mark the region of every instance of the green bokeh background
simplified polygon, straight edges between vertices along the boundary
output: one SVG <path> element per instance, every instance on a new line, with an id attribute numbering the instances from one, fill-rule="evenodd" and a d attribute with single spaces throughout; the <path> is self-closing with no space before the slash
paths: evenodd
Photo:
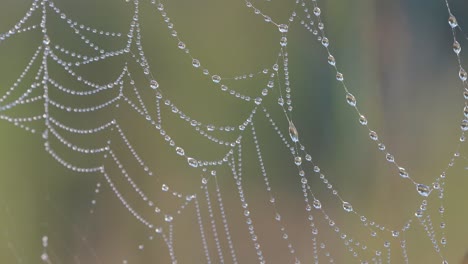
<path id="1" fill-rule="evenodd" d="M 335 0 L 320 2 L 331 49 L 349 88 L 358 100 L 358 105 L 389 150 L 416 181 L 430 184 L 447 165 L 457 146 L 464 103 L 462 95 L 463 87 L 457 76 L 458 70 L 444 0 L 410 1 Z M 49 236 L 49 252 L 53 263 L 121 263 L 125 258 L 131 263 L 169 263 L 168 251 L 161 238 L 145 229 L 125 210 L 99 174 L 78 174 L 65 169 L 45 152 L 40 132 L 33 135 L 3 120 L 0 124 L 0 263 L 40 263 L 41 236 Z M 421 198 L 409 182 L 399 178 L 394 167 L 387 164 L 345 101 L 343 89 L 334 79 L 335 74 L 326 62 L 326 51 L 316 39 L 297 20 L 290 27 L 288 38 L 289 64 L 294 109 L 293 117 L 302 141 L 337 190 L 360 212 L 391 229 L 399 229 L 420 204 Z M 233 76 L 259 71 L 273 64 L 279 49 L 279 31 L 271 24 L 265 23 L 239 0 L 184 0 L 165 3 L 168 15 L 191 52 L 214 74 Z M 245 119 L 253 105 L 229 96 L 191 66 L 191 60 L 178 49 L 159 13 L 145 0 L 140 6 L 143 48 L 162 91 L 188 115 L 205 123 L 234 126 Z M 147 177 L 134 161 L 115 132 L 109 134 L 115 151 L 134 179 L 163 210 L 175 211 L 182 202 L 160 191 L 163 183 L 182 193 L 198 193 L 202 210 L 207 210 L 203 192 L 199 190 L 201 172 L 188 169 L 186 164 L 142 118 L 123 103 L 118 109 L 85 115 L 73 115 L 54 110 L 52 114 L 65 123 L 80 127 L 90 127 L 116 117 L 133 145 L 157 176 Z M 299 179 L 289 154 L 264 118 L 259 115 L 254 120 L 274 193 L 298 256 L 306 263 L 311 263 L 312 245 L 304 214 L 304 205 Z M 257 162 L 251 137 L 248 129 L 244 138 L 244 186 L 267 263 L 293 263 L 284 241 L 280 238 Z M 468 248 L 467 161 L 462 157 L 448 170 L 445 201 L 448 245 L 443 251 L 450 263 L 460 263 Z M 55 4 L 75 20 L 99 29 L 127 33 L 133 13 L 133 5 L 124 1 L 60 0 Z M 16 36 L 0 43 L 0 90 L 2 94 L 13 84 L 43 39 L 38 30 Z M 240 263 L 256 262 L 234 182 L 225 167 L 217 172 L 232 235 Z M 326 210 L 346 232 L 365 241 L 370 248 L 382 246 L 384 240 L 392 241 L 392 263 L 403 263 L 398 238 L 371 239 L 353 216 L 345 214 L 317 177 L 312 176 L 310 183 Z M 180 263 L 205 263 L 195 211 L 193 203 L 175 221 L 175 251 Z M 228 150 L 205 139 L 167 111 L 162 113 L 167 132 L 188 152 L 209 160 L 219 157 Z M 414 228 L 406 234 L 410 263 L 441 263 L 421 226 L 415 223 Z M 100 83 L 115 79 L 128 57 L 117 57 L 78 70 L 87 79 Z M 48 27 L 52 42 L 80 52 L 90 52 L 61 20 L 50 12 Z M 0 4 L 0 32 L 7 32 L 23 15 L 32 1 L 2 0 Z M 320 223 L 320 239 L 326 242 L 337 263 L 357 263 L 332 231 Z M 108 171 L 127 200 L 141 213 L 157 223 L 161 222 L 135 194 L 115 168 Z M 278 22 L 287 20 L 295 1 L 258 1 L 252 2 Z M 154 94 L 134 63 L 129 63 L 143 97 L 155 117 Z M 258 80 L 226 81 L 234 88 L 251 95 L 259 94 L 267 79 L 261 76 Z M 53 92 L 54 101 L 81 107 L 92 105 L 110 97 L 111 93 L 94 97 L 89 101 Z M 50 140 L 61 156 L 83 166 L 99 163 L 101 156 L 87 157 L 76 155 Z M 465 0 L 449 1 L 462 28 L 468 28 L 468 6 Z M 277 93 L 268 96 L 265 102 L 283 132 L 287 132 L 287 124 L 275 103 Z M 6 111 L 2 114 L 21 117 L 41 114 L 41 104 Z M 101 146 L 106 135 L 86 138 L 68 134 L 68 138 L 86 146 Z M 59 67 L 51 66 L 51 76 L 76 89 L 85 88 L 71 80 Z M 109 49 L 119 49 L 126 42 L 87 34 L 92 40 Z M 429 209 L 435 225 L 440 223 L 437 212 L 438 200 L 432 194 Z M 467 38 L 459 33 L 465 67 Z M 209 238 L 212 260 L 217 264 L 215 243 Z M 208 235 L 211 231 L 206 213 L 204 227 Z M 27 25 L 38 24 L 40 19 L 36 14 Z M 97 182 L 103 186 L 99 194 L 93 193 Z M 218 215 L 218 232 L 223 233 Z M 229 254 L 225 249 L 225 259 L 230 263 Z M 466 147 L 462 147 L 461 155 L 466 156 Z M 140 244 L 146 245 L 144 250 L 137 250 Z M 209 189 L 214 203 L 214 189 Z"/>

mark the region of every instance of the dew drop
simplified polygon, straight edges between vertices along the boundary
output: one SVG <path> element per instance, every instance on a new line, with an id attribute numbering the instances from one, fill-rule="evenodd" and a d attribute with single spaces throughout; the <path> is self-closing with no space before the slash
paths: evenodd
<path id="1" fill-rule="evenodd" d="M 343 209 L 347 212 L 352 212 L 353 210 L 353 208 L 351 204 L 347 202 L 343 202 Z"/>
<path id="2" fill-rule="evenodd" d="M 333 66 L 337 65 L 336 64 L 336 63 L 335 59 L 333 55 L 329 55 L 328 58 L 328 63 Z"/>
<path id="3" fill-rule="evenodd" d="M 153 89 L 157 89 L 159 87 L 159 83 L 157 81 L 153 79 L 153 80 L 150 81 L 150 87 Z"/>
<path id="4" fill-rule="evenodd" d="M 461 126 L 462 131 L 467 131 L 468 129 L 468 121 L 467 119 L 463 119 L 465 120 L 462 120 L 461 124 L 460 128 Z"/>
<path id="5" fill-rule="evenodd" d="M 287 46 L 287 38 L 284 36 L 283 36 L 280 41 L 280 45 L 284 47 Z"/>
<path id="6" fill-rule="evenodd" d="M 394 156 L 389 153 L 387 153 L 386 156 L 386 160 L 389 162 L 393 163 L 394 161 Z"/>
<path id="7" fill-rule="evenodd" d="M 466 71 L 462 68 L 460 68 L 459 75 L 459 76 L 462 81 L 466 81 L 468 77 L 468 75 Z"/>
<path id="8" fill-rule="evenodd" d="M 458 25 L 458 23 L 455 17 L 456 16 L 450 15 L 448 21 L 449 25 L 453 28 L 457 27 Z"/>
<path id="9" fill-rule="evenodd" d="M 338 72 L 337 71 L 336 78 L 338 81 L 343 81 L 344 79 L 344 77 L 342 73 Z"/>
<path id="10" fill-rule="evenodd" d="M 429 195 L 431 191 L 430 187 L 426 185 L 422 184 L 417 184 L 416 188 L 418 192 L 420 195 L 425 197 L 429 196 Z"/>
<path id="11" fill-rule="evenodd" d="M 278 24 L 278 28 L 281 33 L 287 33 L 288 31 L 288 25 L 284 24 L 280 24 L 279 26 Z"/>
<path id="12" fill-rule="evenodd" d="M 221 81 L 221 77 L 218 75 L 213 75 L 212 77 L 212 81 L 215 83 L 219 83 Z"/>
<path id="13" fill-rule="evenodd" d="M 268 88 L 273 88 L 274 86 L 274 82 L 273 81 L 269 81 L 267 85 Z"/>
<path id="14" fill-rule="evenodd" d="M 461 51 L 461 46 L 459 42 L 458 41 L 454 41 L 453 46 L 453 51 L 458 55 Z"/>
<path id="15" fill-rule="evenodd" d="M 314 208 L 319 209 L 321 209 L 322 206 L 320 201 L 316 199 L 314 199 L 313 204 Z"/>
<path id="16" fill-rule="evenodd" d="M 328 47 L 329 46 L 329 42 L 328 38 L 324 37 L 323 37 L 321 42 L 324 47 Z"/>
<path id="17" fill-rule="evenodd" d="M 184 156 L 185 154 L 185 152 L 183 148 L 179 147 L 176 148 L 176 153 L 181 156 Z"/>
<path id="18" fill-rule="evenodd" d="M 43 139 L 47 139 L 48 137 L 48 130 L 44 130 L 43 134 L 42 132 L 42 137 Z"/>
<path id="19" fill-rule="evenodd" d="M 50 39 L 46 34 L 43 39 L 43 44 L 48 45 L 50 44 Z"/>
<path id="20" fill-rule="evenodd" d="M 281 219 L 281 215 L 278 213 L 276 213 L 275 218 L 276 221 L 280 221 Z"/>
<path id="21" fill-rule="evenodd" d="M 302 163 L 302 158 L 300 156 L 296 156 L 298 157 L 295 157 L 294 161 L 297 166 L 300 166 Z"/>
<path id="22" fill-rule="evenodd" d="M 47 247 L 48 245 L 48 236 L 43 236 L 42 239 L 42 243 L 43 247 Z"/>
<path id="23" fill-rule="evenodd" d="M 166 184 L 162 184 L 162 189 L 161 187 L 162 191 L 166 192 L 170 189 L 169 188 Z"/>
<path id="24" fill-rule="evenodd" d="M 354 96 L 350 93 L 347 93 L 346 98 L 347 103 L 351 106 L 356 106 L 356 100 Z"/>
<path id="25" fill-rule="evenodd" d="M 370 131 L 369 136 L 371 139 L 375 141 L 378 140 L 378 136 L 376 132 L 374 131 Z"/>
<path id="26" fill-rule="evenodd" d="M 364 115 L 360 115 L 359 120 L 360 124 L 363 125 L 367 125 L 368 122 L 365 116 Z"/>
<path id="27" fill-rule="evenodd" d="M 201 65 L 199 60 L 197 59 L 193 59 L 192 62 L 192 66 L 196 68 L 199 68 L 200 66 Z"/>
<path id="28" fill-rule="evenodd" d="M 310 154 L 306 154 L 305 158 L 307 161 L 311 161 L 312 159 L 311 155 Z"/>
<path id="29" fill-rule="evenodd" d="M 289 133 L 291 138 L 293 142 L 297 142 L 299 141 L 299 137 L 298 132 L 295 126 L 292 121 L 289 121 Z"/>
<path id="30" fill-rule="evenodd" d="M 178 48 L 181 49 L 185 49 L 186 46 L 184 42 L 180 41 L 178 44 Z"/>
<path id="31" fill-rule="evenodd" d="M 445 237 L 442 237 L 440 242 L 442 245 L 446 245 L 447 241 Z"/>
<path id="32" fill-rule="evenodd" d="M 439 213 L 443 214 L 445 212 L 445 208 L 444 207 L 440 207 L 439 209 Z"/>
<path id="33" fill-rule="evenodd" d="M 262 102 L 262 98 L 261 97 L 257 97 L 257 99 L 256 97 L 254 101 L 256 105 L 260 105 Z"/>
<path id="34" fill-rule="evenodd" d="M 378 149 L 382 151 L 383 151 L 387 148 L 386 147 L 383 143 L 379 143 L 378 145 Z"/>
<path id="35" fill-rule="evenodd" d="M 320 8 L 319 7 L 315 7 L 313 10 L 314 15 L 316 16 L 320 16 L 321 12 Z"/>
<path id="36" fill-rule="evenodd" d="M 167 222 L 172 222 L 173 221 L 173 217 L 170 215 L 165 215 L 164 220 Z"/>
<path id="37" fill-rule="evenodd" d="M 281 96 L 279 99 L 278 97 L 278 104 L 281 106 L 285 105 L 284 104 L 284 100 Z"/>
<path id="38" fill-rule="evenodd" d="M 198 167 L 198 161 L 193 158 L 189 157 L 187 159 L 188 164 L 192 167 L 196 167 L 194 168 Z"/>
<path id="39" fill-rule="evenodd" d="M 409 176 L 405 169 L 406 168 L 401 167 L 397 168 L 399 169 L 399 173 L 400 177 L 404 178 L 408 178 Z"/>

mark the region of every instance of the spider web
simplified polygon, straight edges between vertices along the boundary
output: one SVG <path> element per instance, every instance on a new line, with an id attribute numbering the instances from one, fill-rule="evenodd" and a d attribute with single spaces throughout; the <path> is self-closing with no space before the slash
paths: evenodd
<path id="1" fill-rule="evenodd" d="M 34 50 L 2 55 L 2 61 L 21 73 L 3 91 L 0 100 L 0 119 L 37 136 L 23 150 L 41 147 L 49 156 L 40 158 L 30 173 L 62 171 L 33 181 L 23 180 L 25 194 L 35 186 L 42 192 L 20 196 L 5 188 L 2 208 L 4 215 L 5 261 L 13 263 L 275 263 L 419 263 L 456 261 L 464 245 L 448 244 L 446 206 L 446 179 L 452 177 L 463 190 L 464 183 L 454 165 L 464 163 L 463 146 L 468 125 L 468 104 L 457 97 L 454 114 L 448 112 L 447 124 L 457 129 L 450 132 L 453 142 L 443 142 L 445 156 L 436 156 L 435 167 L 424 162 L 424 177 L 406 161 L 417 154 L 396 153 L 389 136 L 379 130 L 377 113 L 367 113 L 372 106 L 359 98 L 367 98 L 366 92 L 348 84 L 346 70 L 333 47 L 326 22 L 333 23 L 334 16 L 326 17 L 320 2 L 312 0 L 282 2 L 268 1 L 222 3 L 184 3 L 182 7 L 169 1 L 132 1 L 103 4 L 106 11 L 121 10 L 114 24 L 95 28 L 89 25 L 103 21 L 89 15 L 86 24 L 78 18 L 87 8 L 71 2 L 63 7 L 58 1 L 34 0 L 26 13 L 12 28 L 0 35 L 0 45 L 4 50 L 26 43 L 34 43 Z M 461 18 L 447 2 L 440 1 L 438 8 L 449 18 L 447 39 L 455 55 L 450 70 L 457 73 L 466 100 L 468 96 L 468 84 L 461 51 L 466 36 L 457 20 Z M 321 97 L 310 90 L 336 88 L 340 102 L 332 103 L 344 114 L 339 117 L 319 99 L 300 100 L 304 94 Z M 345 119 L 341 135 L 327 124 L 317 124 L 317 118 L 302 118 L 300 111 Z M 18 197 L 47 204 L 32 217 L 17 211 L 13 201 Z M 328 134 L 337 145 L 350 137 L 349 150 L 334 154 L 334 147 L 313 139 L 318 130 Z M 203 39 L 204 24 L 220 21 L 213 34 L 235 31 L 224 39 Z M 324 88 L 309 79 L 297 80 L 293 70 L 309 72 L 311 79 L 323 75 L 335 81 Z M 222 20 L 233 21 L 232 8 L 249 17 L 237 30 Z M 225 43 L 245 45 L 244 55 L 255 58 L 255 63 L 241 65 L 237 49 Z M 356 191 L 384 194 L 379 198 L 359 198 Z M 34 238 L 35 251 L 19 241 L 22 236 Z M 308 55 L 313 58 L 310 69 L 295 63 Z M 215 41 L 221 48 L 203 53 L 204 45 Z M 336 165 L 326 159 L 334 156 L 352 161 Z M 455 216 L 467 195 L 456 198 Z M 466 228 L 454 220 L 453 231 L 462 233 Z M 296 54 L 301 44 L 310 54 Z M 188 16 L 193 24 L 176 23 Z M 358 157 L 362 157 L 364 168 L 358 168 Z M 234 71 L 222 70 L 227 63 Z M 373 173 L 382 173 L 382 177 L 372 178 Z M 69 203 L 58 202 L 69 197 Z M 246 40 L 238 35 L 249 34 Z"/>

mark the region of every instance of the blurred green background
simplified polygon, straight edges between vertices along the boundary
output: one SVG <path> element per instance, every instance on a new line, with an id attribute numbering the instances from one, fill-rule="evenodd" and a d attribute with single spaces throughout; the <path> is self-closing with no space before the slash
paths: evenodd
<path id="1" fill-rule="evenodd" d="M 464 103 L 456 58 L 452 50 L 453 39 L 447 22 L 448 14 L 443 0 L 417 1 L 336 0 L 319 2 L 331 50 L 351 92 L 356 96 L 360 108 L 389 150 L 416 181 L 431 184 L 447 165 L 457 146 Z M 81 174 L 65 169 L 44 151 L 41 122 L 33 124 L 40 131 L 33 135 L 3 120 L 0 124 L 0 263 L 40 263 L 42 235 L 50 237 L 48 251 L 53 263 L 153 263 L 170 263 L 167 248 L 161 238 L 145 229 L 125 210 L 100 174 Z M 293 117 L 302 142 L 339 192 L 356 210 L 391 229 L 400 229 L 422 202 L 413 185 L 399 178 L 394 167 L 389 165 L 357 121 L 357 116 L 345 102 L 343 89 L 334 79 L 335 74 L 327 63 L 326 52 L 317 39 L 300 25 L 300 18 L 290 26 L 288 38 L 289 66 L 294 110 Z M 180 1 L 163 3 L 181 39 L 212 75 L 237 76 L 271 67 L 279 51 L 280 34 L 275 26 L 266 23 L 241 1 L 221 0 Z M 163 183 L 184 194 L 198 193 L 212 259 L 218 264 L 203 192 L 199 189 L 201 172 L 188 169 L 185 159 L 174 154 L 157 131 L 123 102 L 119 108 L 88 114 L 71 114 L 51 109 L 53 116 L 72 126 L 87 128 L 116 118 L 137 151 L 156 176 L 148 177 L 133 159 L 115 131 L 88 137 L 66 134 L 71 141 L 88 147 L 102 146 L 108 138 L 112 140 L 112 147 L 132 177 L 163 211 L 175 212 L 183 202 L 160 190 Z M 140 8 L 142 43 L 150 65 L 165 95 L 191 117 L 205 123 L 234 126 L 243 121 L 253 106 L 221 92 L 217 86 L 191 66 L 191 59 L 178 49 L 159 13 L 148 1 L 141 1 Z M 299 179 L 291 157 L 263 116 L 254 119 L 270 181 L 291 240 L 303 263 L 312 263 L 312 246 Z M 249 129 L 243 142 L 244 188 L 267 263 L 292 263 L 286 244 L 281 238 L 268 200 Z M 467 162 L 462 157 L 448 170 L 445 196 L 447 245 L 442 252 L 451 263 L 460 263 L 468 249 Z M 72 19 L 99 29 L 126 34 L 133 15 L 133 4 L 123 1 L 61 0 L 54 3 Z M 19 76 L 43 38 L 37 29 L 0 42 L 0 90 L 3 95 Z M 218 169 L 218 178 L 239 263 L 256 263 L 255 252 L 251 244 L 234 182 L 226 166 Z M 398 238 L 371 239 L 356 217 L 345 214 L 318 178 L 309 180 L 314 192 L 343 231 L 364 242 L 371 248 L 381 248 L 384 240 L 392 241 L 392 263 L 403 263 Z M 205 263 L 195 210 L 192 202 L 174 222 L 174 244 L 179 263 Z M 76 71 L 91 82 L 104 83 L 115 80 L 127 60 L 150 112 L 155 116 L 154 95 L 131 56 L 120 56 L 80 68 Z M 202 137 L 164 107 L 163 122 L 166 130 L 186 151 L 206 160 L 217 159 L 229 150 Z M 421 225 L 415 224 L 406 235 L 410 263 L 441 263 Z M 80 42 L 63 20 L 50 11 L 47 23 L 51 42 L 87 54 L 93 51 Z M 108 171 L 125 198 L 143 215 L 157 224 L 164 221 L 140 201 L 114 164 Z M 6 32 L 24 15 L 32 1 L 2 0 L 0 4 L 0 32 Z M 357 263 L 340 240 L 316 215 L 320 228 L 319 238 L 326 243 L 337 263 Z M 279 23 L 286 23 L 295 1 L 256 0 L 254 4 Z M 51 144 L 60 156 L 80 166 L 111 164 L 100 156 L 76 155 L 51 138 Z M 51 98 L 64 104 L 80 107 L 101 103 L 113 96 L 111 92 L 88 99 L 51 92 Z M 232 88 L 252 96 L 259 94 L 268 79 L 262 78 L 225 82 Z M 61 83 L 79 90 L 87 87 L 74 81 L 59 67 L 50 63 L 50 75 Z M 1 114 L 17 117 L 40 115 L 44 109 L 41 103 L 5 111 Z M 287 123 L 276 105 L 277 94 L 271 94 L 264 101 L 283 132 L 287 133 Z M 461 28 L 468 27 L 468 2 L 458 0 L 450 2 Z M 85 34 L 93 41 L 110 50 L 123 48 L 126 40 Z M 432 194 L 429 209 L 436 227 L 439 223 L 438 201 Z M 465 67 L 467 35 L 459 34 Z M 32 80 L 31 73 L 17 89 L 24 91 Z M 222 235 L 223 250 L 226 262 L 230 262 L 227 244 Z M 40 16 L 36 13 L 26 25 L 39 24 Z M 216 215 L 218 232 L 222 234 L 221 218 Z M 215 191 L 211 184 L 211 200 L 215 205 Z M 98 194 L 94 191 L 97 183 L 103 185 Z M 460 156 L 466 156 L 466 147 L 462 146 Z"/>

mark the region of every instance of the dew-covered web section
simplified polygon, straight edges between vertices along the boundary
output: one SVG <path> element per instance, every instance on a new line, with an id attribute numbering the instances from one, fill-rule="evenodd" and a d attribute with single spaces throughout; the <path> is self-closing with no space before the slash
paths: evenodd
<path id="1" fill-rule="evenodd" d="M 189 47 L 190 40 L 178 33 L 177 26 L 163 0 L 144 0 L 150 14 L 160 17 L 168 31 L 158 33 L 160 38 L 173 38 L 174 47 L 206 82 L 219 88 L 215 96 L 228 96 L 241 101 L 248 109 L 240 122 L 217 125 L 212 122 L 202 122 L 175 99 L 165 95 L 168 90 L 152 69 L 158 67 L 145 53 L 144 32 L 140 16 L 140 0 L 127 1 L 128 12 L 133 12 L 127 32 L 112 32 L 95 28 L 74 20 L 61 10 L 58 1 L 34 0 L 26 14 L 7 32 L 0 34 L 0 46 L 19 35 L 34 31 L 40 32 L 42 39 L 20 76 L 0 97 L 0 119 L 36 135 L 43 141 L 44 149 L 51 157 L 68 170 L 95 176 L 97 180 L 93 193 L 96 198 L 105 189 L 112 191 L 113 202 L 145 230 L 140 244 L 128 244 L 139 252 L 151 251 L 152 243 L 163 244 L 162 260 L 172 263 L 190 263 L 178 243 L 182 240 L 178 230 L 188 228 L 178 222 L 180 218 L 190 218 L 194 248 L 203 258 L 192 263 L 277 263 L 272 255 L 272 247 L 281 252 L 288 263 L 340 263 L 337 259 L 346 259 L 348 263 L 418 263 L 407 246 L 407 241 L 416 233 L 409 233 L 415 226 L 424 232 L 417 234 L 429 240 L 427 251 L 434 254 L 435 263 L 449 263 L 445 252 L 447 241 L 444 202 L 444 189 L 449 170 L 459 158 L 468 126 L 468 104 L 461 105 L 461 130 L 458 144 L 447 164 L 436 177 L 416 180 L 391 152 L 361 109 L 352 87 L 347 86 L 345 76 L 331 47 L 332 40 L 327 37 L 319 0 L 296 0 L 287 21 L 278 21 L 257 7 L 254 2 L 241 1 L 245 11 L 256 15 L 258 23 L 265 23 L 277 31 L 278 54 L 272 55 L 272 64 L 255 72 L 229 77 L 212 73 Z M 419 195 L 419 204 L 401 227 L 388 227 L 373 220 L 339 192 L 309 151 L 294 115 L 293 88 L 290 82 L 288 48 L 288 34 L 292 27 L 301 27 L 317 39 L 322 49 L 321 53 L 342 89 L 343 99 L 384 159 L 395 168 L 395 176 Z M 302 240 L 291 234 L 292 224 L 284 220 L 289 211 L 279 205 L 278 190 L 270 175 L 275 172 L 269 165 L 267 151 L 262 147 L 267 143 L 259 130 L 271 130 L 290 158 L 283 161 L 296 168 L 289 179 L 296 182 L 302 201 L 301 221 L 306 222 Z M 113 113 L 122 108 L 130 112 L 126 118 L 134 118 L 146 125 L 164 146 L 170 149 L 167 159 L 183 159 L 185 168 L 193 175 L 175 175 L 171 177 L 189 177 L 191 186 L 183 190 L 157 173 L 159 159 L 140 152 L 128 130 L 132 128 L 122 124 L 125 120 Z M 204 141 L 226 150 L 216 158 L 207 160 L 202 155 L 178 142 L 165 125 L 177 119 Z M 107 83 L 96 83 L 79 74 L 81 68 L 120 57 L 125 63 L 115 79 Z M 448 27 L 452 33 L 459 78 L 464 88 L 464 97 L 468 100 L 468 75 L 462 64 L 459 35 L 463 33 L 447 1 Z M 89 52 L 81 52 L 54 42 L 57 37 L 48 32 L 52 18 L 66 26 Z M 37 263 L 65 263 L 51 252 L 55 243 L 47 233 L 37 239 L 43 249 Z M 255 79 L 264 80 L 263 86 L 250 94 L 237 90 L 235 83 Z M 249 180 L 255 173 L 261 177 L 258 194 L 267 202 L 262 204 L 252 202 L 256 198 L 250 192 Z M 361 228 L 359 232 L 334 217 L 337 211 L 358 222 Z M 109 50 L 95 38 L 124 43 L 119 49 Z M 73 158 L 75 154 L 89 156 L 88 165 L 77 165 Z M 155 180 L 154 188 L 143 187 L 140 178 L 147 176 Z M 28 115 L 18 116 L 15 109 L 34 105 Z M 260 218 L 255 216 L 258 205 L 271 214 Z M 272 239 L 262 239 L 264 225 L 272 230 Z M 72 122 L 74 117 L 84 120 L 91 117 L 100 123 Z M 91 215 L 96 214 L 98 199 L 91 198 Z M 92 262 L 103 263 L 91 247 Z M 321 193 L 328 193 L 333 201 L 323 202 Z M 119 263 L 139 263 L 122 256 Z M 248 164 L 254 164 L 259 172 L 251 173 Z M 76 87 L 63 82 L 64 77 L 72 80 Z M 316 194 L 314 185 L 320 185 L 322 192 Z M 70 99 L 62 102 L 58 93 Z M 33 75 L 31 84 L 24 80 Z M 427 210 L 429 206 L 437 208 L 434 212 Z M 77 256 L 74 262 L 82 263 Z M 16 256 L 17 263 L 24 263 Z M 111 113 L 101 115 L 102 110 Z M 83 138 L 90 139 L 85 145 Z"/>

